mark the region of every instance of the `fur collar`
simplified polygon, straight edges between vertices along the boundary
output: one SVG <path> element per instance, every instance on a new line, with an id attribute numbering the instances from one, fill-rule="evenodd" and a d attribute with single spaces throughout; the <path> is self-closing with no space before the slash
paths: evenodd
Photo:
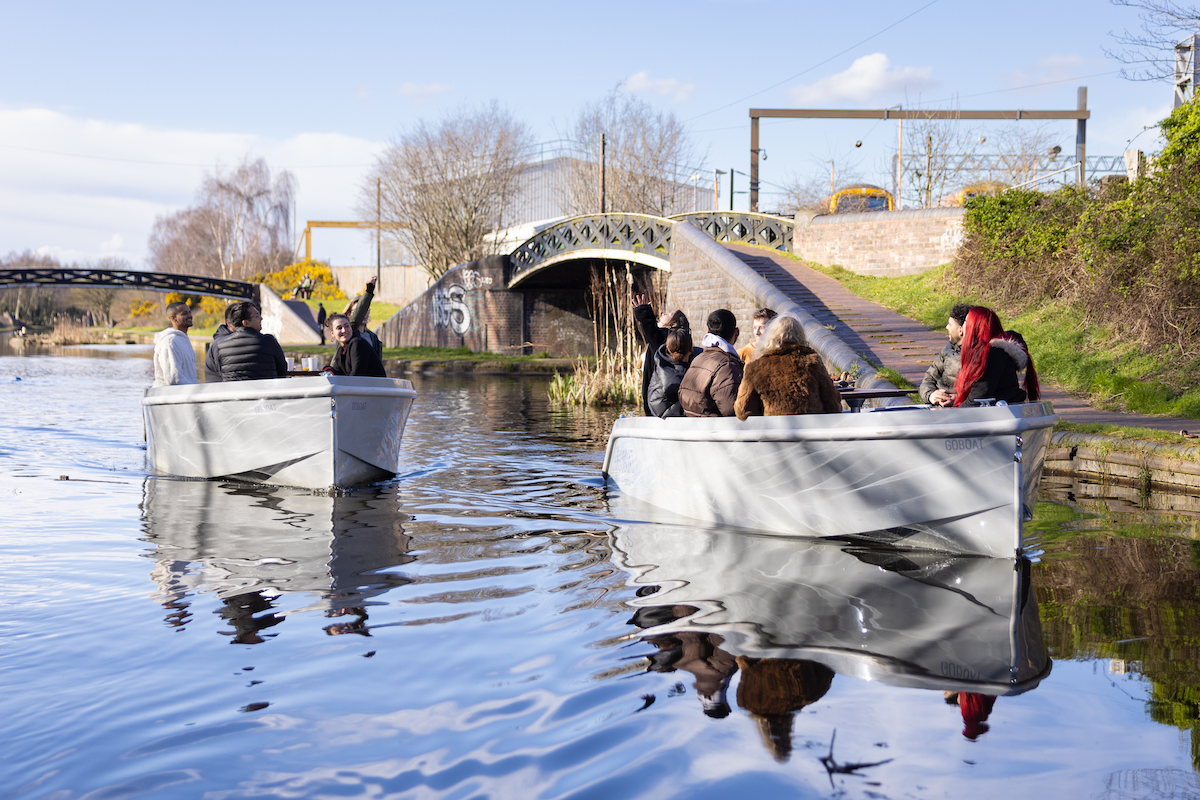
<path id="1" fill-rule="evenodd" d="M 1016 367 L 1018 371 L 1025 369 L 1028 364 L 1029 358 L 1026 352 L 1017 342 L 1003 338 L 991 339 L 989 346 L 1001 349 L 1016 363 Z"/>

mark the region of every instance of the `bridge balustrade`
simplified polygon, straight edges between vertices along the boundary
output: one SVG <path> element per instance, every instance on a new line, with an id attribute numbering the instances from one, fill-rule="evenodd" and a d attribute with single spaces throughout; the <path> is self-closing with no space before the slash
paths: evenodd
<path id="1" fill-rule="evenodd" d="M 17 267 L 0 269 L 0 287 L 27 285 L 58 286 L 104 286 L 122 289 L 151 290 L 249 300 L 258 300 L 258 285 L 254 283 L 201 276 L 148 272 L 133 270 L 108 270 L 81 268 L 74 269 Z"/>
<path id="2" fill-rule="evenodd" d="M 791 220 L 762 214 L 725 212 L 693 212 L 668 218 L 635 214 L 586 215 L 572 218 L 547 227 L 516 248 L 511 255 L 513 271 L 508 284 L 512 287 L 539 269 L 570 258 L 613 258 L 627 253 L 630 260 L 661 269 L 669 269 L 669 249 L 672 231 L 676 221 L 688 221 L 717 241 L 755 244 L 791 251 L 794 225 Z"/>

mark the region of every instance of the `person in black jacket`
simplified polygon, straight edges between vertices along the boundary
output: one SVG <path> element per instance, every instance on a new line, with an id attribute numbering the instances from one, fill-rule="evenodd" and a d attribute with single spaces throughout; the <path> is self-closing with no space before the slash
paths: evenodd
<path id="1" fill-rule="evenodd" d="M 287 376 L 287 362 L 280 345 L 273 336 L 261 333 L 262 319 L 260 310 L 252 302 L 239 302 L 230 309 L 229 318 L 233 333 L 215 341 L 210 347 L 210 357 L 216 367 L 221 381 L 268 379 Z"/>
<path id="2" fill-rule="evenodd" d="M 335 375 L 374 377 L 387 377 L 384 367 L 371 344 L 354 329 L 349 318 L 342 314 L 334 314 L 329 317 L 330 328 L 334 339 L 338 344 L 333 360 L 327 370 Z"/>
<path id="3" fill-rule="evenodd" d="M 643 361 L 642 390 L 642 401 L 643 411 L 646 416 L 652 416 L 653 412 L 649 405 L 649 385 L 655 370 L 655 354 L 665 343 L 668 331 L 673 328 L 691 329 L 686 315 L 680 309 L 673 312 L 665 312 L 656 320 L 647 295 L 638 293 L 633 299 L 633 312 L 635 323 L 647 347 Z"/>
<path id="4" fill-rule="evenodd" d="M 205 382 L 220 382 L 221 378 L 218 366 L 215 360 L 215 352 L 212 347 L 217 341 L 230 335 L 233 331 L 233 327 L 229 317 L 237 303 L 232 303 L 226 307 L 224 314 L 224 322 L 217 326 L 206 354 L 205 363 Z"/>

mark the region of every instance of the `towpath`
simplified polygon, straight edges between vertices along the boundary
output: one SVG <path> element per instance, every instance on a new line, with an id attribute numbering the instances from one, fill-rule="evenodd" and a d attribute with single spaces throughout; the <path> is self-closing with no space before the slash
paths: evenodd
<path id="1" fill-rule="evenodd" d="M 895 370 L 918 386 L 928 366 L 947 341 L 944 330 L 930 330 L 923 324 L 854 294 L 837 281 L 781 254 L 749 246 L 730 244 L 728 250 L 814 316 L 821 323 L 828 326 L 852 349 L 878 364 Z M 1052 402 L 1055 410 L 1064 420 L 1080 423 L 1101 423 L 1178 432 L 1182 429 L 1200 433 L 1200 419 L 1145 416 L 1097 409 L 1066 393 L 1048 381 L 1043 381 L 1043 396 Z"/>

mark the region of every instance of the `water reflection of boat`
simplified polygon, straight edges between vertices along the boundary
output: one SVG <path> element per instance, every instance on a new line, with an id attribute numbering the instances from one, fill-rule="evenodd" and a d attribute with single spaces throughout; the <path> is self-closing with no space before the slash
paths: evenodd
<path id="1" fill-rule="evenodd" d="M 146 555 L 156 562 L 151 574 L 172 624 L 182 624 L 188 614 L 189 597 L 202 593 L 215 594 L 223 603 L 222 615 L 232 621 L 238 636 L 252 642 L 256 632 L 282 620 L 261 613 L 275 607 L 275 598 L 284 593 L 309 594 L 313 606 L 332 616 L 355 613 L 363 620 L 372 598 L 411 581 L 407 576 L 389 569 L 413 561 L 402 525 L 408 518 L 397 509 L 393 496 L 378 493 L 334 498 L 285 488 L 162 479 L 147 479 L 141 508 L 145 541 L 154 548 Z"/>
<path id="2" fill-rule="evenodd" d="M 794 536 L 819 537 L 864 536 L 898 545 L 1004 557 L 1021 553 L 1023 517 L 1033 506 L 1051 431 L 1058 419 L 1048 401 L 1000 407 L 951 409 L 912 408 L 879 413 L 700 419 L 622 418 L 613 425 L 603 468 L 606 477 L 618 490 L 618 504 L 631 500 L 700 522 Z"/>
<path id="3" fill-rule="evenodd" d="M 160 387 L 147 390 L 142 400 L 150 461 L 154 470 L 169 475 L 203 478 L 224 477 L 263 483 L 321 489 L 356 485 L 390 478 L 398 472 L 401 437 L 416 393 L 407 380 L 322 375 L 310 377 Z"/>
<path id="4" fill-rule="evenodd" d="M 800 660 L 822 664 L 841 674 L 895 685 L 995 695 L 1019 694 L 1037 686 L 1050 670 L 1050 660 L 1045 650 L 1027 560 L 975 558 L 925 552 L 876 550 L 730 532 L 696 530 L 660 525 L 621 526 L 614 534 L 617 563 L 632 574 L 634 584 L 658 589 L 633 601 L 640 609 L 669 609 L 645 633 L 657 635 L 690 632 L 720 636 L 721 648 L 732 658 Z"/>

